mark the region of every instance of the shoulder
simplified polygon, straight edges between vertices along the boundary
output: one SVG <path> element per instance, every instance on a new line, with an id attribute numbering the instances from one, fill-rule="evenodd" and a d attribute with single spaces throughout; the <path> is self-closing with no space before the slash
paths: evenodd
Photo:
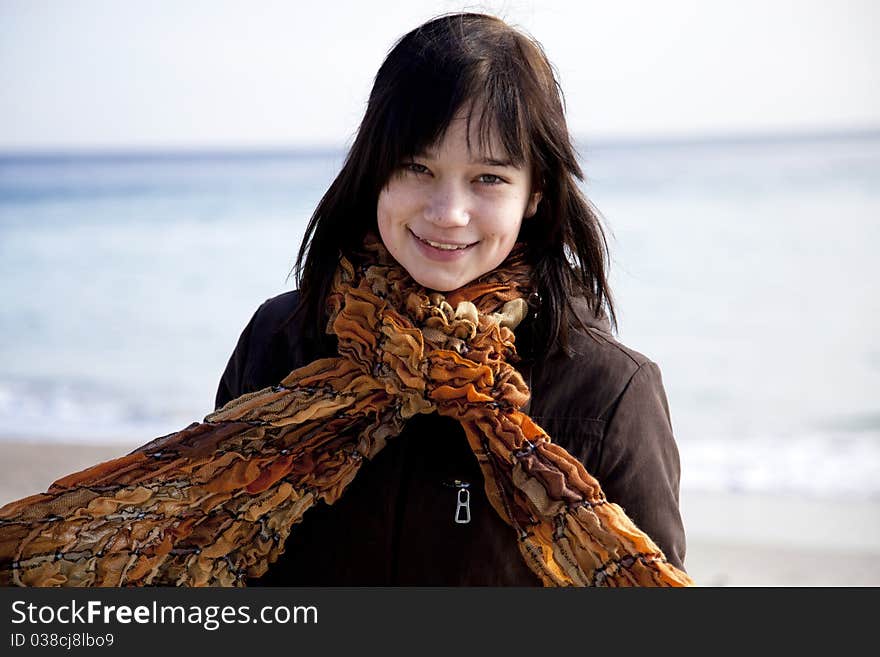
<path id="1" fill-rule="evenodd" d="M 265 300 L 256 310 L 242 331 L 221 379 L 215 401 L 217 407 L 242 394 L 276 384 L 290 372 L 300 366 L 308 357 L 295 316 L 299 303 L 298 291 L 290 291 Z"/>
<path id="2" fill-rule="evenodd" d="M 299 322 L 294 321 L 299 304 L 299 292 L 294 290 L 267 299 L 258 307 L 245 330 L 249 337 L 248 352 L 252 367 L 273 370 L 289 366 L 292 362 L 301 333 Z M 277 362 L 280 367 L 272 367 Z"/>
<path id="3" fill-rule="evenodd" d="M 282 329 L 284 324 L 295 312 L 299 305 L 299 290 L 292 290 L 267 299 L 257 308 L 252 320 L 254 327 L 266 332 L 274 333 Z"/>
<path id="4" fill-rule="evenodd" d="M 614 404 L 637 373 L 641 376 L 659 375 L 659 368 L 653 360 L 643 353 L 621 342 L 613 336 L 607 318 L 594 316 L 583 302 L 573 304 L 584 326 L 571 326 L 569 336 L 569 354 L 557 348 L 546 358 L 534 365 L 534 383 L 539 392 L 546 390 L 550 398 L 542 400 L 554 413 L 595 420 L 607 419 L 613 410 Z"/>
<path id="5" fill-rule="evenodd" d="M 250 325 L 252 352 L 256 360 L 255 365 L 274 372 L 286 369 L 282 374 L 286 375 L 292 369 L 307 363 L 316 358 L 314 340 L 308 338 L 305 329 L 305 319 L 300 311 L 301 296 L 298 290 L 292 290 L 267 299 L 258 307 L 251 320 Z"/>
<path id="6" fill-rule="evenodd" d="M 659 366 L 648 356 L 613 337 L 607 317 L 594 317 L 585 304 L 576 303 L 575 308 L 585 327 L 572 326 L 569 335 L 569 354 L 560 349 L 553 349 L 549 356 L 533 364 L 529 384 L 532 395 L 529 413 L 558 443 L 586 458 L 603 439 L 623 400 L 636 408 L 645 401 L 665 400 Z"/>

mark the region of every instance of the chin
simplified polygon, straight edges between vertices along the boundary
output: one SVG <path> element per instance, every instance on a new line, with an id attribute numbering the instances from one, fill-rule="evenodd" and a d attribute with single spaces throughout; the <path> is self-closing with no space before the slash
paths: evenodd
<path id="1" fill-rule="evenodd" d="M 429 290 L 439 292 L 449 292 L 462 286 L 457 284 L 444 284 L 435 282 L 428 280 L 424 280 L 414 279 L 422 286 Z"/>
<path id="2" fill-rule="evenodd" d="M 421 276 L 415 277 L 414 275 L 413 279 L 422 286 L 430 290 L 438 292 L 448 292 L 457 289 L 465 284 L 463 282 L 444 280 L 439 280 L 430 276 Z"/>

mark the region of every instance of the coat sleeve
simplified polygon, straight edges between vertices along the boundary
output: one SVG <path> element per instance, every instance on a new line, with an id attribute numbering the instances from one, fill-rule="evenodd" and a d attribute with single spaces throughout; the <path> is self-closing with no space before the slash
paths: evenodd
<path id="1" fill-rule="evenodd" d="M 598 468 L 595 474 L 609 500 L 621 506 L 627 514 L 661 549 L 670 563 L 683 570 L 686 547 L 685 534 L 679 506 L 680 465 L 679 454 L 672 430 L 668 404 L 659 367 L 650 360 L 641 365 L 626 385 L 606 426 Z"/>

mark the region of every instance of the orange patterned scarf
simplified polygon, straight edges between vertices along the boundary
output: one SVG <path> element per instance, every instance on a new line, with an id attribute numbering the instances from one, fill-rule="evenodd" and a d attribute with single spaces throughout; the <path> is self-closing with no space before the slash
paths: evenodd
<path id="1" fill-rule="evenodd" d="M 526 314 L 531 274 L 519 244 L 500 268 L 451 293 L 430 293 L 414 282 L 373 235 L 364 243 L 372 262 L 359 268 L 342 259 L 328 301 L 328 331 L 338 337 L 338 356 L 320 359 L 290 373 L 279 385 L 244 395 L 185 429 L 153 441 L 133 453 L 57 480 L 47 492 L 13 502 L 0 509 L 0 584 L 36 586 L 118 586 L 131 585 L 242 586 L 247 578 L 261 576 L 280 554 L 293 527 L 319 498 L 333 505 L 356 475 L 364 460 L 373 458 L 414 414 L 436 412 L 459 420 L 482 470 L 487 496 L 497 513 L 509 524 L 525 561 L 547 586 L 680 586 L 694 584 L 687 575 L 668 563 L 657 546 L 613 503 L 606 500 L 598 482 L 521 410 L 530 392 L 511 362 L 517 361 L 513 330 Z"/>

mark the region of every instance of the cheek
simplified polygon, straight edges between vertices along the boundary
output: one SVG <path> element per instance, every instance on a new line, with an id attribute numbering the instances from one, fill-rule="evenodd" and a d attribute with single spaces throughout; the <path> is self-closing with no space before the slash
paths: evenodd
<path id="1" fill-rule="evenodd" d="M 399 186 L 392 183 L 382 190 L 377 201 L 377 225 L 380 238 L 392 256 L 399 259 L 404 253 L 407 236 L 405 227 L 412 215 L 407 200 L 408 195 Z"/>
<path id="2" fill-rule="evenodd" d="M 395 194 L 394 190 L 386 188 L 380 194 L 377 203 L 377 221 L 380 232 L 385 232 L 390 231 L 399 220 L 401 203 L 399 201 L 399 195 Z"/>
<path id="3" fill-rule="evenodd" d="M 412 194 L 407 192 L 400 184 L 396 184 L 392 182 L 381 191 L 377 203 L 377 214 L 380 224 L 383 222 L 389 226 L 395 223 L 403 221 L 413 212 L 413 204 Z"/>
<path id="4" fill-rule="evenodd" d="M 503 203 L 497 203 L 489 205 L 486 213 L 482 215 L 484 218 L 483 227 L 486 233 L 505 243 L 513 243 L 518 235 L 523 218 L 523 208 L 517 200 L 510 200 Z"/>
<path id="5" fill-rule="evenodd" d="M 389 210 L 388 195 L 384 188 L 380 193 L 377 203 L 377 221 L 380 229 L 384 223 L 387 223 L 389 215 Z"/>

